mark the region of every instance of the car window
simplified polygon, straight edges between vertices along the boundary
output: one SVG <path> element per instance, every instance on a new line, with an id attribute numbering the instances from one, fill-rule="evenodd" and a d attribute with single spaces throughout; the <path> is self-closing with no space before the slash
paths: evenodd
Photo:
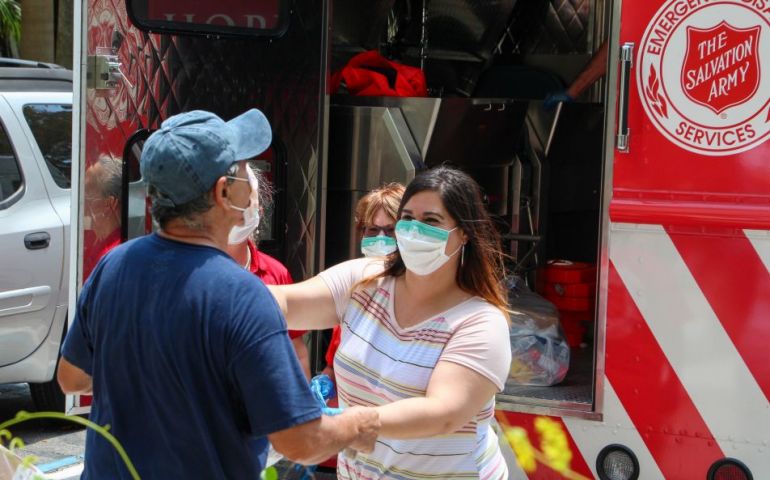
<path id="1" fill-rule="evenodd" d="M 19 198 L 15 194 L 21 190 L 23 185 L 22 175 L 17 160 L 16 156 L 4 127 L 0 123 L 0 208 L 4 208 L 14 202 L 13 198 Z"/>
<path id="2" fill-rule="evenodd" d="M 71 180 L 71 135 L 72 109 L 71 105 L 55 104 L 26 104 L 23 109 L 24 116 L 33 134 L 50 172 L 56 184 L 62 188 L 70 188 Z"/>

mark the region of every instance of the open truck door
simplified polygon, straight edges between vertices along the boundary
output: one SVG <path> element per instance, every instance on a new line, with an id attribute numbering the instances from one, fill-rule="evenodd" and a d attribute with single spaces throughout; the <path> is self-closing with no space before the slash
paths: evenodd
<path id="1" fill-rule="evenodd" d="M 257 165 L 268 169 L 278 189 L 271 221 L 270 237 L 260 246 L 281 259 L 295 278 L 304 278 L 316 272 L 322 259 L 324 193 L 321 186 L 325 156 L 325 118 L 323 111 L 326 78 L 318 72 L 324 71 L 327 30 L 321 27 L 328 14 L 328 2 L 270 0 L 261 2 L 200 2 L 191 6 L 178 2 L 158 1 L 106 2 L 99 0 L 76 4 L 74 153 L 72 215 L 73 223 L 70 303 L 73 307 L 84 280 L 99 258 L 117 243 L 150 232 L 152 228 L 138 166 L 142 142 L 166 118 L 182 111 L 205 109 L 228 119 L 252 107 L 260 108 L 270 119 L 274 140 L 269 157 L 258 160 Z M 105 157 L 119 161 L 122 198 L 120 221 L 111 230 L 108 241 L 94 236 L 94 222 L 88 214 L 87 200 L 96 196 L 102 185 L 90 181 L 89 169 Z M 81 413 L 88 410 L 89 398 L 69 397 L 68 412 Z M 186 36 L 174 33 L 187 30 Z"/>
<path id="2" fill-rule="evenodd" d="M 770 10 L 766 1 L 698 2 L 668 1 L 622 2 L 617 49 L 619 102 L 614 155 L 607 277 L 605 388 L 605 423 L 626 425 L 639 433 L 634 448 L 646 469 L 640 478 L 718 478 L 733 469 L 739 479 L 770 477 L 770 464 L 765 448 L 770 430 L 770 356 L 760 340 L 769 334 L 768 305 L 763 289 L 770 281 L 768 257 L 770 250 L 768 197 L 770 178 L 763 162 L 770 154 L 770 77 L 765 73 L 770 60 Z"/>
<path id="3" fill-rule="evenodd" d="M 572 452 L 572 468 L 586 464 L 592 478 L 667 479 L 764 478 L 770 476 L 767 445 L 770 428 L 768 350 L 762 345 L 769 332 L 767 295 L 770 244 L 768 206 L 770 180 L 765 163 L 770 154 L 770 79 L 765 71 L 770 60 L 770 4 L 754 1 L 707 2 L 671 0 L 644 2 L 615 2 L 609 64 L 605 155 L 609 160 L 606 165 L 598 298 L 595 420 L 559 415 L 551 419 L 564 425 Z M 528 415 L 506 413 L 510 424 L 533 425 Z M 538 465 L 528 478 L 551 478 L 552 469 Z"/>

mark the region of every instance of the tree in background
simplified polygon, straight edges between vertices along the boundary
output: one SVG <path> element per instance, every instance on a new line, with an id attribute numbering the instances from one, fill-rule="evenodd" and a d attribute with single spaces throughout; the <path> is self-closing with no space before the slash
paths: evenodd
<path id="1" fill-rule="evenodd" d="M 20 3 L 16 0 L 0 0 L 0 55 L 14 57 L 18 57 L 18 45 L 21 33 L 21 8 Z"/>

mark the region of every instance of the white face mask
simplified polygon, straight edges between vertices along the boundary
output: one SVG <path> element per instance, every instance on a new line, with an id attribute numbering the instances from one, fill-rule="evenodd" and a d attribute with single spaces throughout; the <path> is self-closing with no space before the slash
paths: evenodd
<path id="1" fill-rule="evenodd" d="M 401 220 L 396 223 L 395 233 L 401 258 L 409 271 L 421 276 L 428 275 L 439 269 L 453 256 L 459 251 L 462 246 L 450 255 L 446 255 L 445 251 L 450 233 L 458 228 L 446 230 L 414 220 Z"/>
<path id="2" fill-rule="evenodd" d="M 361 251 L 365 257 L 386 256 L 396 251 L 397 247 L 395 239 L 384 235 L 380 235 L 372 237 L 363 237 L 361 241 Z"/>
<path id="3" fill-rule="evenodd" d="M 248 181 L 251 188 L 249 205 L 245 208 L 238 207 L 231 204 L 232 208 L 243 212 L 244 225 L 237 225 L 232 228 L 229 234 L 228 243 L 232 245 L 242 243 L 255 231 L 259 224 L 260 220 L 258 190 L 258 180 L 251 168 L 247 166 Z"/>

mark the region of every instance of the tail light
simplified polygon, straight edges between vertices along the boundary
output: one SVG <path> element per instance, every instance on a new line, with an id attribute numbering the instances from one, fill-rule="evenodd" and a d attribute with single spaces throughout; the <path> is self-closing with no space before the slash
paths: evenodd
<path id="1" fill-rule="evenodd" d="M 711 467 L 707 475 L 707 480 L 753 480 L 753 477 L 750 471 L 746 465 L 735 459 L 729 458 L 725 458 L 715 462 Z"/>
<path id="2" fill-rule="evenodd" d="M 631 450 L 623 445 L 613 444 L 605 447 L 601 450 L 597 458 L 596 469 L 600 480 L 638 480 L 640 471 L 638 460 Z"/>

